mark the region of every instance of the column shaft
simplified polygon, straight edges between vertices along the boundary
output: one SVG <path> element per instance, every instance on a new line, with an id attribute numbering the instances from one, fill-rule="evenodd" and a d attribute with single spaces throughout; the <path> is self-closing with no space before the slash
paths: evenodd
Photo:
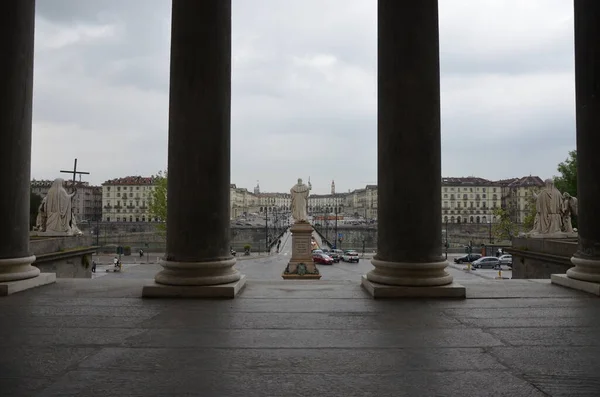
<path id="1" fill-rule="evenodd" d="M 230 113 L 231 91 L 231 0 L 172 0 L 172 21 L 169 124 L 168 170 L 167 260 L 162 271 L 155 277 L 158 283 L 176 285 L 206 285 L 226 283 L 238 280 L 241 276 L 233 267 L 235 261 L 229 252 L 230 232 Z"/>
<path id="2" fill-rule="evenodd" d="M 366 276 L 370 281 L 386 284 L 407 285 L 440 285 L 452 283 L 452 278 L 445 271 L 446 264 L 442 255 L 441 226 L 441 159 L 438 0 L 423 0 L 416 2 L 406 2 L 391 0 L 378 0 L 378 242 L 377 254 L 373 262 L 375 269 Z"/>
<path id="3" fill-rule="evenodd" d="M 36 258 L 30 254 L 29 245 L 30 166 L 31 156 L 32 102 L 35 0 L 6 0 L 0 7 L 0 35 L 2 39 L 0 50 L 2 57 L 0 64 L 0 128 L 0 169 L 4 177 L 2 183 L 3 187 L 0 196 L 0 218 L 2 222 L 0 229 L 0 282 L 30 278 L 39 275 L 39 269 L 30 265 Z"/>
<path id="4" fill-rule="evenodd" d="M 574 0 L 576 106 L 578 201 L 578 227 L 579 239 L 578 250 L 572 261 L 576 266 L 566 272 L 569 277 L 587 281 L 600 282 L 600 157 L 597 152 L 600 147 L 600 2 L 593 0 Z"/>

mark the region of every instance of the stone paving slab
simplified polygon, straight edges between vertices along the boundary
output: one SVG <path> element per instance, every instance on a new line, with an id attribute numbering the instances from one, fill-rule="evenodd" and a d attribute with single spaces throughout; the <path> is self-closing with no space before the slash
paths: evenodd
<path id="1" fill-rule="evenodd" d="M 238 300 L 210 300 L 140 299 L 144 278 L 110 276 L 91 280 L 59 280 L 55 284 L 0 299 L 0 396 L 285 396 L 289 395 L 308 396 L 598 396 L 600 367 L 600 300 L 596 297 L 551 285 L 545 281 L 468 279 L 463 282 L 471 293 L 467 300 L 406 300 L 378 301 L 370 299 L 357 282 L 321 281 L 314 283 L 250 280 Z"/>

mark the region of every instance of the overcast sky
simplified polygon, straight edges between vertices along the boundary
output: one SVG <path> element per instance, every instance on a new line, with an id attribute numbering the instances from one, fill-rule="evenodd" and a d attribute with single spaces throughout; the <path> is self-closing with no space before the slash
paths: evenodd
<path id="1" fill-rule="evenodd" d="M 233 0 L 233 50 L 231 182 L 250 189 L 260 180 L 261 191 L 288 191 L 298 177 L 311 178 L 314 193 L 327 193 L 333 178 L 339 192 L 377 182 L 376 145 L 376 0 Z M 37 0 L 32 177 L 39 179 L 56 179 L 59 170 L 71 167 L 75 156 L 82 170 L 92 172 L 87 180 L 97 185 L 111 178 L 133 175 L 149 176 L 167 167 L 167 148 L 170 12 L 170 0 Z M 575 146 L 572 0 L 440 0 L 440 31 L 442 106 L 442 176 L 474 176 L 496 179 L 534 174 L 544 178 L 557 174 L 556 167 Z"/>

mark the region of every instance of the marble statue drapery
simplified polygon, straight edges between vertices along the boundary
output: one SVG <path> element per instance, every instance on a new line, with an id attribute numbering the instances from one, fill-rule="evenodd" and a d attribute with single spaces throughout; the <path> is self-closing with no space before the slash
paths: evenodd
<path id="1" fill-rule="evenodd" d="M 300 177 L 297 184 L 292 187 L 290 191 L 291 197 L 291 204 L 292 216 L 295 222 L 308 222 L 308 197 L 310 193 L 310 186 L 303 183 Z"/>

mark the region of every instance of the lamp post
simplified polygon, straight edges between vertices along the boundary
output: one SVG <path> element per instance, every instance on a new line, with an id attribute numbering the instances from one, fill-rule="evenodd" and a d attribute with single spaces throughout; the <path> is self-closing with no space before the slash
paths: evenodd
<path id="1" fill-rule="evenodd" d="M 267 253 L 269 252 L 268 245 L 268 207 L 266 207 L 265 210 L 265 252 Z"/>
<path id="2" fill-rule="evenodd" d="M 445 226 L 445 258 L 447 261 L 448 257 L 448 220 L 446 217 Z"/>

